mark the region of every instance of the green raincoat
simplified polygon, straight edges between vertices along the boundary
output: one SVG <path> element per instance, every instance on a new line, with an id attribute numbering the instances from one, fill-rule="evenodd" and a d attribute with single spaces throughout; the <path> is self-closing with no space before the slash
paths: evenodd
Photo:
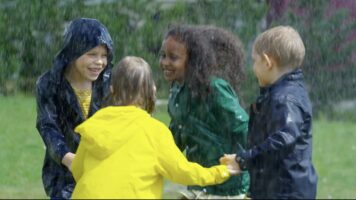
<path id="1" fill-rule="evenodd" d="M 245 147 L 248 127 L 248 115 L 240 105 L 237 96 L 229 83 L 220 78 L 212 77 L 210 84 L 211 93 L 203 100 L 191 97 L 189 89 L 186 84 L 181 86 L 175 82 L 171 86 L 168 105 L 168 109 L 171 119 L 170 127 L 177 145 L 182 151 L 186 149 L 186 155 L 189 161 L 196 162 L 206 167 L 210 167 L 219 163 L 219 158 L 225 153 L 236 153 L 237 149 L 236 144 L 239 143 Z M 225 183 L 218 185 L 205 187 L 191 186 L 187 189 L 202 190 L 209 194 L 228 196 L 243 194 L 247 193 L 249 186 L 249 176 L 247 171 L 238 176 L 235 176 Z"/>

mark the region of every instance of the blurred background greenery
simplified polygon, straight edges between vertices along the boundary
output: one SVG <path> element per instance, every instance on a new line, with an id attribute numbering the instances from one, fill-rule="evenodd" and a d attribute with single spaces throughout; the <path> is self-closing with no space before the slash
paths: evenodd
<path id="1" fill-rule="evenodd" d="M 283 24 L 295 27 L 300 33 L 305 43 L 306 49 L 306 58 L 303 66 L 316 113 L 331 117 L 340 111 L 339 107 L 349 108 L 351 103 L 355 109 L 356 90 L 353 88 L 356 84 L 356 69 L 355 65 L 356 57 L 356 19 L 356 2 L 352 0 L 301 0 L 297 1 L 287 0 L 180 0 L 37 0 L 0 0 L 0 94 L 9 95 L 19 92 L 33 94 L 36 79 L 42 73 L 50 68 L 52 60 L 61 47 L 62 35 L 64 29 L 70 20 L 81 17 L 97 18 L 107 26 L 113 38 L 115 49 L 114 63 L 127 55 L 136 55 L 145 58 L 152 66 L 157 84 L 160 98 L 167 98 L 168 84 L 164 81 L 158 66 L 158 55 L 163 35 L 170 24 L 211 24 L 222 27 L 233 32 L 243 41 L 247 57 L 246 71 L 248 75 L 240 95 L 245 102 L 250 103 L 255 98 L 258 88 L 251 69 L 251 60 L 250 55 L 252 43 L 257 34 L 272 26 Z M 349 115 L 345 118 L 353 117 Z"/>
<path id="2" fill-rule="evenodd" d="M 35 128 L 36 110 L 34 100 L 35 81 L 40 74 L 51 68 L 52 60 L 61 47 L 62 34 L 66 26 L 72 19 L 80 17 L 96 18 L 106 25 L 114 41 L 115 51 L 114 63 L 127 55 L 137 55 L 147 60 L 152 66 L 158 89 L 158 97 L 165 100 L 168 96 L 168 83 L 164 80 L 158 65 L 158 56 L 163 36 L 170 24 L 212 24 L 226 29 L 237 35 L 244 44 L 246 55 L 246 78 L 239 95 L 245 103 L 245 107 L 252 102 L 258 93 L 258 86 L 252 72 L 250 55 L 252 43 L 256 35 L 268 28 L 278 25 L 289 25 L 295 27 L 300 33 L 306 45 L 306 56 L 303 66 L 306 78 L 306 82 L 314 107 L 314 158 L 319 175 L 318 198 L 351 198 L 356 196 L 355 188 L 356 180 L 352 166 L 356 165 L 352 156 L 356 150 L 354 142 L 356 138 L 356 65 L 356 0 L 350 0 L 214 0 L 25 0 L 0 0 L 0 147 L 2 151 L 0 155 L 0 198 L 45 198 L 40 176 L 44 150 L 42 141 Z M 165 106 L 160 106 L 154 116 L 168 124 L 169 120 Z M 174 185 L 168 182 L 165 192 L 165 197 L 174 198 Z"/>

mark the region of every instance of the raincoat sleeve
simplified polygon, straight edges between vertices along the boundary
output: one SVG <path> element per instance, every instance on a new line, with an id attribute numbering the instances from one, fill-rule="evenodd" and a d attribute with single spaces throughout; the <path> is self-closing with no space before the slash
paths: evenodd
<path id="1" fill-rule="evenodd" d="M 78 148 L 76 152 L 75 158 L 73 160 L 72 164 L 72 168 L 71 170 L 74 178 L 77 183 L 79 179 L 80 179 L 83 173 L 84 163 L 84 159 L 86 152 L 85 145 L 85 141 L 86 140 L 82 139 L 79 144 Z"/>
<path id="2" fill-rule="evenodd" d="M 37 121 L 36 126 L 44 142 L 48 152 L 55 162 L 60 165 L 63 158 L 65 154 L 69 152 L 69 150 L 65 142 L 64 136 L 61 131 L 58 125 L 58 116 L 53 93 L 49 92 L 46 89 L 47 84 L 40 83 L 41 79 L 40 78 L 36 85 L 36 91 L 37 113 Z"/>
<path id="3" fill-rule="evenodd" d="M 270 120 L 268 124 L 267 128 L 269 135 L 264 142 L 259 145 L 253 147 L 253 148 L 239 154 L 237 155 L 245 159 L 249 159 L 253 158 L 258 155 L 262 154 L 271 153 L 277 152 L 289 147 L 297 141 L 299 137 L 303 136 L 303 130 L 300 130 L 299 127 L 303 127 L 303 121 L 302 110 L 297 104 L 292 101 L 284 100 L 278 101 L 271 106 L 272 111 L 270 113 L 274 116 L 269 116 Z"/>
<path id="4" fill-rule="evenodd" d="M 232 132 L 230 133 L 237 134 L 242 134 L 246 135 L 248 128 L 248 115 L 242 107 L 240 106 L 238 98 L 230 84 L 225 81 L 221 79 L 216 79 L 212 81 L 211 85 L 213 93 L 213 113 L 215 117 L 218 122 L 224 122 L 219 124 L 225 128 L 222 130 L 228 130 Z"/>
<path id="5" fill-rule="evenodd" d="M 226 166 L 224 165 L 219 165 L 208 168 L 205 168 L 198 164 L 197 163 L 189 162 L 175 144 L 173 137 L 169 130 L 167 128 L 160 131 L 160 134 L 155 134 L 157 138 L 155 138 L 158 157 L 158 170 L 161 175 L 170 180 L 177 183 L 185 185 L 198 185 L 203 186 L 208 185 L 219 184 L 227 180 L 230 176 Z"/>

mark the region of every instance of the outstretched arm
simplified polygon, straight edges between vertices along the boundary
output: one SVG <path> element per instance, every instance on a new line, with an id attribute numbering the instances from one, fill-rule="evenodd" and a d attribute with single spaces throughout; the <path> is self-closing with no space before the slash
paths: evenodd
<path id="1" fill-rule="evenodd" d="M 164 130 L 164 128 L 155 138 L 158 154 L 158 163 L 157 169 L 160 174 L 165 177 L 174 182 L 186 185 L 198 185 L 203 186 L 208 185 L 219 184 L 225 181 L 230 177 L 228 169 L 225 165 L 219 165 L 208 168 L 203 167 L 197 163 L 189 162 L 175 144 L 172 136 L 168 129 Z"/>
<path id="2" fill-rule="evenodd" d="M 304 123 L 303 118 L 303 113 L 301 108 L 295 103 L 291 101 L 287 101 L 283 102 L 279 102 L 272 106 L 272 110 L 273 116 L 270 116 L 270 122 L 267 127 L 267 131 L 269 132 L 269 135 L 264 142 L 245 151 L 238 154 L 238 156 L 244 159 L 249 159 L 253 158 L 258 155 L 263 154 L 277 152 L 281 150 L 289 147 L 295 143 L 299 137 L 301 137 L 306 134 L 307 134 L 307 130 L 303 130 Z"/>
<path id="3" fill-rule="evenodd" d="M 235 138 L 237 138 L 241 145 L 245 146 L 248 127 L 248 116 L 244 109 L 243 109 L 239 103 L 239 100 L 237 95 L 234 91 L 230 84 L 225 81 L 220 79 L 216 79 L 211 83 L 211 87 L 213 91 L 212 96 L 213 94 L 213 113 L 217 121 L 224 130 L 229 130 Z"/>
<path id="4" fill-rule="evenodd" d="M 37 119 L 36 126 L 44 142 L 48 152 L 51 157 L 59 164 L 65 163 L 68 164 L 71 156 L 70 152 L 65 142 L 64 137 L 58 125 L 59 124 L 58 113 L 54 96 L 54 93 L 46 91 L 47 89 L 42 86 L 37 82 L 36 94 L 37 108 Z M 64 158 L 66 154 L 68 154 L 66 158 Z"/>

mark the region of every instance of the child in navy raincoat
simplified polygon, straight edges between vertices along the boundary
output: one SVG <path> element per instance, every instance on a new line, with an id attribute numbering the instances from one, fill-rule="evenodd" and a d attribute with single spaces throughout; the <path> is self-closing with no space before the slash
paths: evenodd
<path id="1" fill-rule="evenodd" d="M 44 188 L 48 196 L 52 198 L 57 198 L 70 199 L 75 183 L 70 168 L 77 149 L 80 138 L 78 134 L 74 132 L 74 128 L 96 112 L 102 106 L 102 101 L 109 91 L 110 73 L 113 54 L 113 43 L 106 27 L 96 19 L 80 18 L 72 21 L 64 34 L 63 49 L 55 56 L 52 68 L 39 77 L 36 84 L 37 116 L 37 121 L 36 126 L 41 136 L 46 147 L 45 157 L 42 172 L 42 176 Z"/>
<path id="2" fill-rule="evenodd" d="M 260 94 L 255 103 L 251 105 L 248 140 L 248 145 L 249 149 L 245 151 L 241 150 L 237 154 L 227 155 L 220 160 L 223 162 L 232 162 L 239 165 L 241 169 L 248 169 L 251 177 L 250 192 L 251 198 L 256 199 L 313 199 L 316 197 L 317 183 L 317 175 L 312 163 L 312 106 L 307 91 L 303 82 L 303 74 L 300 66 L 304 58 L 305 52 L 304 44 L 297 31 L 288 26 L 280 26 L 268 30 L 258 36 L 254 44 L 252 56 L 254 63 L 253 69 L 260 86 Z"/>

